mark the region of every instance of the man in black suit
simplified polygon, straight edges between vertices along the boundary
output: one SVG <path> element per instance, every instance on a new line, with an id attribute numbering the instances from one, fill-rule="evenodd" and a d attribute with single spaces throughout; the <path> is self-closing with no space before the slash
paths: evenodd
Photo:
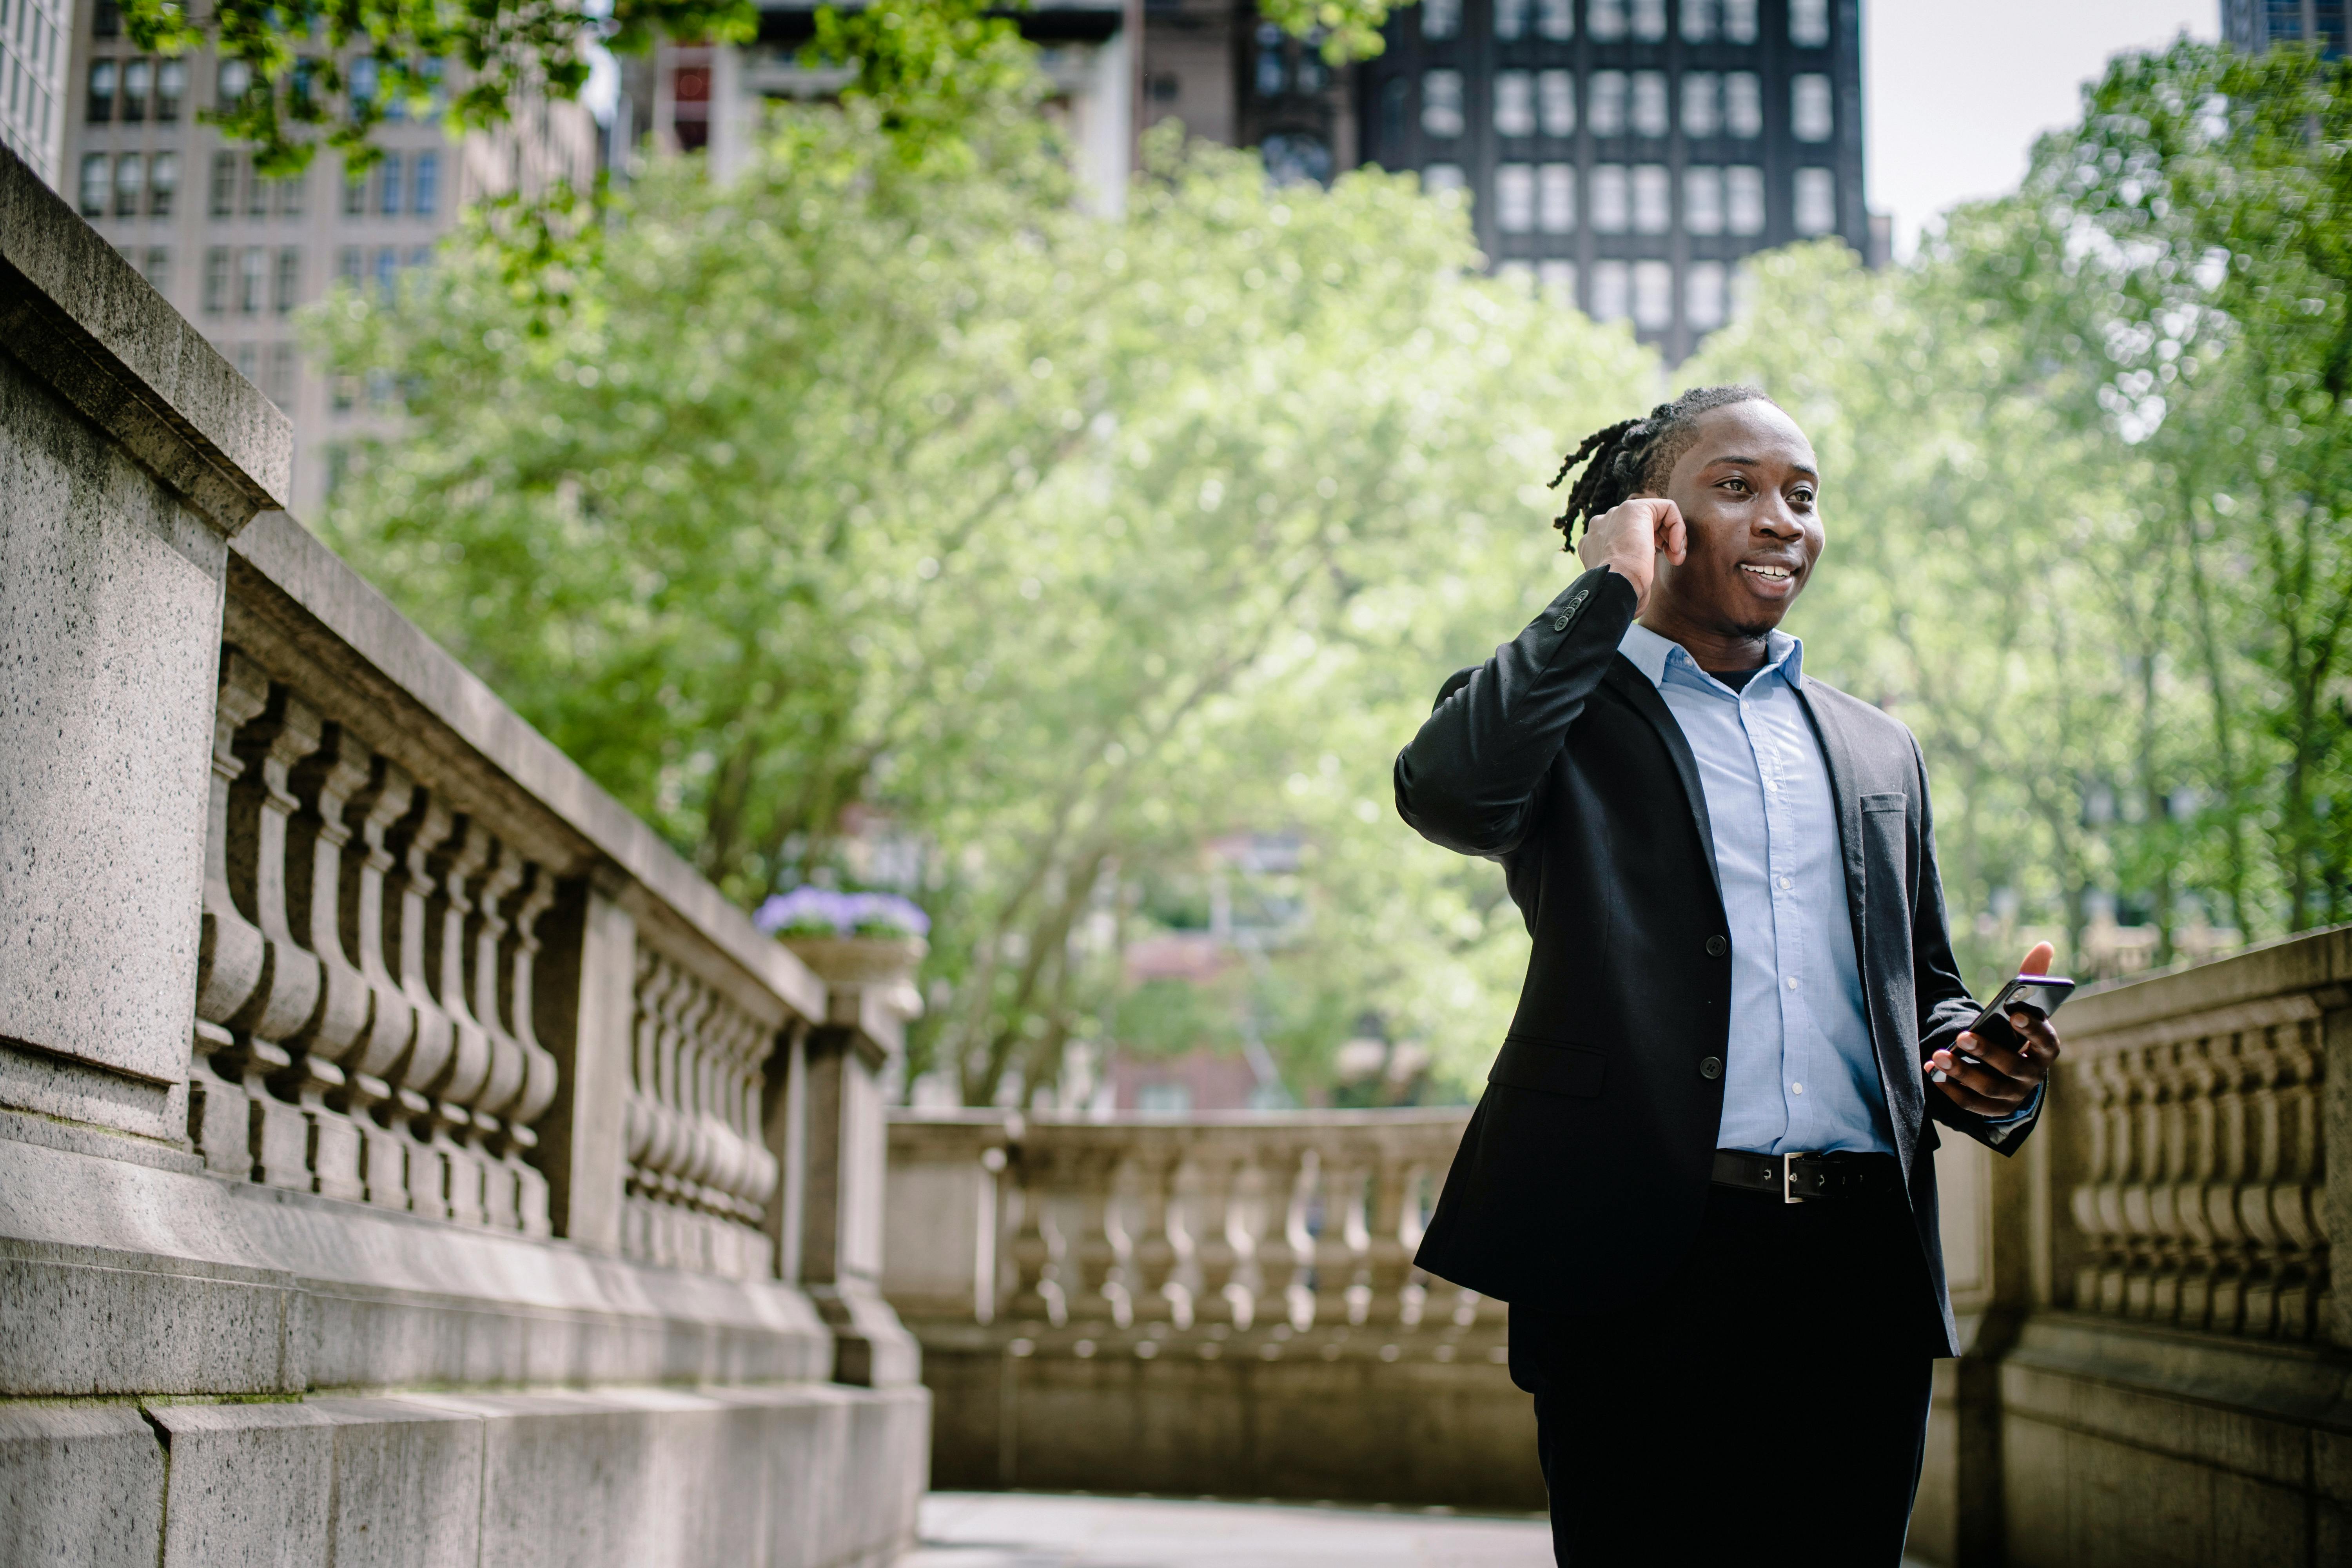
<path id="1" fill-rule="evenodd" d="M 1433 843 L 1499 860 L 1534 941 L 1521 1000 L 1416 1258 L 1430 1273 L 1510 1303 L 1511 1372 L 1534 1398 L 1559 1562 L 1579 1564 L 1797 1560 L 1828 1564 L 1897 1563 L 1919 1472 L 1932 1358 L 1957 1352 L 1939 1246 L 1934 1161 L 1939 1125 L 2010 1153 L 2031 1133 L 2058 1039 L 2042 1018 L 2020 1012 L 2018 1050 L 1964 1032 L 1977 1012 L 1951 954 L 1921 752 L 1905 725 L 1801 672 L 1801 646 L 1776 627 L 1817 566 L 1823 546 L 1815 454 L 1795 422 L 1759 392 L 1704 388 L 1590 437 L 1560 471 L 1590 459 L 1559 521 L 1589 569 L 1492 659 L 1455 676 L 1394 769 L 1401 815 Z"/>

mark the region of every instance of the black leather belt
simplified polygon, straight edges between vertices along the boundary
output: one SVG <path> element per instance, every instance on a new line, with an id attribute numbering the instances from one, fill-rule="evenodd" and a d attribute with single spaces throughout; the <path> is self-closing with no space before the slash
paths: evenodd
<path id="1" fill-rule="evenodd" d="M 1713 1160 L 1713 1184 L 1780 1196 L 1787 1204 L 1832 1197 L 1902 1192 L 1900 1167 L 1894 1156 L 1879 1153 L 1839 1152 L 1825 1154 L 1795 1152 L 1775 1155 L 1732 1150 L 1717 1150 Z"/>

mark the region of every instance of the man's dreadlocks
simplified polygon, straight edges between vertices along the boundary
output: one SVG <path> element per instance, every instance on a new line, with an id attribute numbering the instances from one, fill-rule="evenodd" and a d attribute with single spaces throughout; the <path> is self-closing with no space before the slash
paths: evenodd
<path id="1" fill-rule="evenodd" d="M 1662 489 L 1675 462 L 1696 435 L 1696 417 L 1708 410 L 1749 400 L 1771 401 L 1762 391 L 1744 384 L 1696 388 L 1654 408 L 1646 417 L 1624 420 L 1592 433 L 1565 458 L 1549 488 L 1557 489 L 1580 462 L 1591 461 L 1570 489 L 1565 509 L 1553 524 L 1564 533 L 1564 549 L 1572 549 L 1577 525 L 1585 525 L 1637 493 Z"/>

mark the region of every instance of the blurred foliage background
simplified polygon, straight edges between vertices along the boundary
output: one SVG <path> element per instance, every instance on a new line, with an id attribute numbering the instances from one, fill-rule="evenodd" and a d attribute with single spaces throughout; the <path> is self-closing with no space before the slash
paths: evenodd
<path id="1" fill-rule="evenodd" d="M 1541 482 L 1580 435 L 1695 382 L 1753 381 L 1791 410 L 1820 448 L 1831 552 L 1792 620 L 1813 669 L 1910 722 L 1930 758 L 1944 871 L 1970 973 L 1988 979 L 2038 933 L 2096 973 L 2169 962 L 2345 917 L 2352 860 L 2343 641 L 2352 587 L 2346 542 L 2347 99 L 2345 68 L 2286 52 L 2253 61 L 2195 45 L 2120 61 L 2012 197 L 1960 212 L 1914 264 L 1871 272 L 1832 241 L 1758 258 L 1739 319 L 1671 375 L 1631 337 L 1483 273 L 1458 199 L 1374 170 L 1276 189 L 1253 158 L 1155 134 L 1123 218 L 1080 212 L 1060 152 L 994 36 L 972 75 L 919 113 L 882 89 L 778 112 L 756 165 L 721 187 L 688 160 L 654 165 L 589 228 L 527 256 L 485 217 L 392 303 L 345 292 L 310 321 L 346 386 L 402 405 L 401 435 L 355 457 L 321 531 L 620 797 L 744 905 L 808 879 L 907 890 L 935 920 L 911 1066 L 973 1103 L 1051 1090 L 1078 1047 L 1249 1052 L 1301 1098 L 1329 1091 L 1342 1042 L 1370 1032 L 1412 1046 L 1438 1098 L 1475 1093 L 1515 999 L 1528 942 L 1496 868 L 1423 845 L 1393 815 L 1388 769 L 1448 671 L 1484 658 L 1570 579 Z"/>

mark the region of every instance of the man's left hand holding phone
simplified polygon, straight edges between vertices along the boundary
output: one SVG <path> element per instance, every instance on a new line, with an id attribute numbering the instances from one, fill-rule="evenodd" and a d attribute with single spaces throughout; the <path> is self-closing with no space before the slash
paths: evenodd
<path id="1" fill-rule="evenodd" d="M 1963 1110 L 1994 1119 L 2012 1116 L 2026 1106 L 2046 1079 L 2062 1045 L 2046 1015 L 2022 1007 L 2008 1015 L 2018 1037 L 2013 1047 L 1965 1031 L 1949 1047 L 1934 1052 L 1923 1065 L 1930 1085 Z M 2046 974 L 2055 952 L 2052 943 L 2036 942 L 2019 967 L 2021 975 Z"/>

